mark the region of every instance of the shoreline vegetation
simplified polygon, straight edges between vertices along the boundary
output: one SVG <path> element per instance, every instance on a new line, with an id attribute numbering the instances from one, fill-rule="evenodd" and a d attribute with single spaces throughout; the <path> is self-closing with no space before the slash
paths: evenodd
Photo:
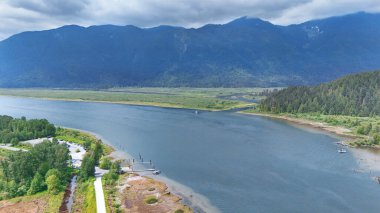
<path id="1" fill-rule="evenodd" d="M 335 126 L 329 125 L 326 123 L 314 120 L 311 120 L 303 118 L 297 118 L 296 115 L 284 114 L 274 114 L 257 112 L 245 111 L 241 111 L 237 113 L 248 115 L 253 115 L 271 118 L 277 119 L 304 126 L 323 131 L 342 137 L 347 139 L 343 141 L 351 141 L 359 136 L 352 134 L 352 132 L 350 129 L 340 126 Z"/>
<path id="2" fill-rule="evenodd" d="M 255 101 L 263 99 L 268 91 L 276 88 L 142 88 L 132 87 L 130 88 L 116 88 L 100 90 L 88 90 L 44 89 L 0 89 L 0 95 L 7 96 L 45 99 L 52 100 L 87 102 L 112 103 L 145 106 L 152 106 L 169 108 L 190 109 L 198 110 L 219 111 L 256 106 Z"/>
<path id="3" fill-rule="evenodd" d="M 285 113 L 277 114 L 264 112 L 260 112 L 253 110 L 247 110 L 243 111 L 239 111 L 240 114 L 260 116 L 280 120 L 305 127 L 307 127 L 340 137 L 342 139 L 337 144 L 350 147 L 353 155 L 357 161 L 360 168 L 353 171 L 356 172 L 361 172 L 367 169 L 371 174 L 371 171 L 380 171 L 380 145 L 369 142 L 367 141 L 374 140 L 369 136 L 356 133 L 358 128 L 349 127 L 341 124 L 337 124 L 337 120 L 342 121 L 342 118 L 351 119 L 361 119 L 365 122 L 370 119 L 372 122 L 378 123 L 380 119 L 378 118 L 344 116 L 328 115 L 299 114 L 293 114 Z M 378 177 L 372 177 L 372 179 L 378 182 Z"/>
<path id="4" fill-rule="evenodd" d="M 179 196 L 175 195 L 168 191 L 166 184 L 154 179 L 149 178 L 135 174 L 126 173 L 117 175 L 116 173 L 112 173 L 112 163 L 119 162 L 119 165 L 127 167 L 129 166 L 122 163 L 123 159 L 119 156 L 117 158 L 114 154 L 117 150 L 110 145 L 102 141 L 96 134 L 89 132 L 65 127 L 57 131 L 66 132 L 65 134 L 61 134 L 56 138 L 63 140 L 86 146 L 84 143 L 89 140 L 96 141 L 100 141 L 103 147 L 104 154 L 99 160 L 99 167 L 102 169 L 107 169 L 111 171 L 105 174 L 102 179 L 102 183 L 105 197 L 107 212 L 132 212 L 137 209 L 144 210 L 150 210 L 151 213 L 163 209 L 169 211 L 188 212 L 192 212 L 190 208 L 182 204 Z M 91 212 L 92 209 L 96 208 L 95 196 L 93 183 L 95 179 L 91 177 L 88 181 L 78 184 L 74 196 L 73 212 Z M 134 202 L 128 200 L 131 196 L 138 195 L 143 195 L 147 193 L 157 195 L 157 201 L 154 206 L 145 202 L 145 197 L 136 196 Z M 132 192 L 136 194 L 131 195 L 130 187 L 133 187 L 135 180 L 142 180 L 137 182 L 138 188 Z M 151 191 L 152 185 L 158 185 L 162 186 L 161 188 L 153 191 Z M 129 206 L 129 204 L 134 204 L 133 206 Z"/>
<path id="5" fill-rule="evenodd" d="M 267 98 L 261 102 L 258 107 L 257 111 L 276 114 L 277 115 L 284 115 L 288 117 L 304 119 L 327 123 L 328 125 L 345 127 L 351 130 L 356 139 L 349 143 L 353 146 L 370 147 L 379 147 L 380 143 L 380 95 L 379 91 L 380 81 L 380 71 L 373 71 L 349 75 L 330 82 L 314 86 L 294 86 L 269 94 Z M 253 112 L 257 110 L 249 110 Z"/>
<path id="6" fill-rule="evenodd" d="M 345 145 L 356 148 L 371 148 L 380 149 L 380 145 L 373 142 L 374 139 L 362 130 L 368 128 L 368 126 L 376 126 L 373 128 L 377 128 L 376 125 L 380 124 L 380 119 L 376 117 L 373 118 L 369 117 L 343 116 L 341 115 L 326 115 L 307 113 L 292 114 L 290 113 L 275 113 L 261 112 L 257 110 L 244 110 L 237 113 L 243 114 L 260 116 L 282 120 L 296 124 L 304 126 L 309 127 L 329 133 L 344 138 L 339 142 Z M 356 125 L 351 125 L 353 121 Z M 369 130 L 363 130 L 368 132 Z"/>
<path id="7" fill-rule="evenodd" d="M 148 210 L 152 212 L 162 211 L 183 212 L 193 212 L 190 208 L 182 204 L 179 196 L 173 194 L 167 190 L 167 185 L 157 180 L 130 173 L 123 173 L 122 166 L 127 169 L 129 165 L 123 164 L 123 158 L 116 158 L 112 154 L 116 151 L 111 145 L 102 142 L 96 134 L 74 129 L 55 127 L 44 119 L 34 119 L 28 120 L 24 117 L 17 119 L 7 116 L 0 116 L 1 142 L 7 142 L 8 146 L 0 146 L 0 212 L 56 212 L 67 209 L 66 205 L 67 197 L 66 192 L 70 187 L 72 180 L 76 179 L 73 195 L 73 204 L 69 207 L 74 212 L 93 212 L 97 205 L 94 186 L 95 176 L 95 165 L 107 172 L 102 175 L 102 185 L 104 189 L 107 212 L 133 212 L 136 208 L 143 211 Z M 81 166 L 77 164 L 77 155 L 72 154 L 81 152 Z M 147 197 L 153 198 L 146 202 Z M 9 151 L 8 147 L 15 148 Z M 28 139 L 25 143 L 22 139 Z M 129 203 L 134 206 L 125 205 Z"/>

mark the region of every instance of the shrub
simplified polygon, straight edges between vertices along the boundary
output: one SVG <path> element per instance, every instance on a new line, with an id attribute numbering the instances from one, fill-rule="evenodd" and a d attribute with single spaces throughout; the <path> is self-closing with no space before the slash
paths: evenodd
<path id="1" fill-rule="evenodd" d="M 118 180 L 119 176 L 119 175 L 112 170 L 111 169 L 108 173 L 104 174 L 103 179 L 105 180 L 106 184 L 112 185 L 113 184 Z"/>
<path id="2" fill-rule="evenodd" d="M 45 176 L 45 180 L 46 179 L 50 176 L 52 175 L 56 175 L 58 177 L 62 176 L 60 175 L 62 174 L 58 171 L 60 170 L 55 169 L 51 169 L 49 170 L 48 170 Z"/>
<path id="3" fill-rule="evenodd" d="M 365 130 L 363 126 L 360 126 L 359 128 L 358 126 L 357 133 L 360 134 L 364 135 L 365 134 Z"/>
<path id="4" fill-rule="evenodd" d="M 58 139 L 54 137 L 52 140 L 53 143 L 55 144 L 59 144 L 59 143 Z"/>
<path id="5" fill-rule="evenodd" d="M 46 180 L 47 188 L 48 186 L 48 191 L 50 194 L 57 195 L 59 192 L 61 188 L 60 182 L 57 176 L 55 175 L 50 175 Z"/>
<path id="6" fill-rule="evenodd" d="M 112 163 L 108 157 L 102 157 L 101 159 L 100 168 L 103 169 L 107 169 L 107 170 L 111 168 Z"/>
<path id="7" fill-rule="evenodd" d="M 374 134 L 373 139 L 374 139 L 374 143 L 378 145 L 379 143 L 380 145 L 380 134 Z"/>
<path id="8" fill-rule="evenodd" d="M 145 203 L 149 204 L 153 204 L 158 202 L 158 199 L 154 196 L 149 196 L 145 198 Z"/>
<path id="9" fill-rule="evenodd" d="M 81 169 L 79 173 L 79 180 L 81 181 L 85 181 L 89 179 L 89 178 L 94 176 L 95 174 L 95 162 L 94 158 L 93 158 L 88 154 L 83 158 L 82 162 Z"/>
<path id="10" fill-rule="evenodd" d="M 22 196 L 26 194 L 28 190 L 27 187 L 28 186 L 22 185 L 20 186 L 19 186 L 16 193 L 17 193 L 17 196 Z"/>
<path id="11" fill-rule="evenodd" d="M 12 198 L 17 196 L 18 185 L 16 184 L 14 180 L 13 180 L 9 182 L 8 181 L 7 188 L 7 198 Z"/>
<path id="12" fill-rule="evenodd" d="M 31 183 L 31 185 L 27 193 L 29 194 L 27 195 L 32 195 L 44 190 L 45 190 L 46 185 L 43 178 L 41 174 L 37 173 L 36 173 Z"/>

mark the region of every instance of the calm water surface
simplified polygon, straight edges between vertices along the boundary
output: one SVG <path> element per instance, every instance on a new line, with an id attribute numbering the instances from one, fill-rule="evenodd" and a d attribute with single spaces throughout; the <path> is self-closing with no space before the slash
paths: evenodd
<path id="1" fill-rule="evenodd" d="M 307 131 L 287 124 L 283 122 L 260 117 L 218 112 L 202 112 L 196 116 L 192 110 L 181 110 L 111 104 L 52 101 L 22 98 L 0 97 L 0 114 L 8 114 L 16 117 L 25 116 L 29 118 L 46 118 L 55 124 L 94 132 L 100 135 L 117 148 L 123 149 L 134 157 L 141 153 L 146 160 L 151 159 L 157 167 L 163 171 L 163 175 L 190 188 L 196 193 L 207 197 L 211 204 L 223 212 L 338 212 L 380 212 L 380 186 L 373 181 L 368 173 L 355 173 L 351 170 L 358 168 L 357 162 L 351 154 L 338 154 L 335 143 L 338 139 L 316 132 Z"/>

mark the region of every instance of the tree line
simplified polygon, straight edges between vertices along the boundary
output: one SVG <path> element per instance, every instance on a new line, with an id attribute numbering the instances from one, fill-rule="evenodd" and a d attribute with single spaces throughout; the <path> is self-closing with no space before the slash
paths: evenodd
<path id="1" fill-rule="evenodd" d="M 1 138 L 8 137 L 11 139 L 2 140 L 3 143 L 32 139 L 50 136 L 54 136 L 53 141 L 46 140 L 41 143 L 31 146 L 28 151 L 11 151 L 0 160 L 0 200 L 7 199 L 19 196 L 32 195 L 46 190 L 52 194 L 57 194 L 65 189 L 70 179 L 73 175 L 78 175 L 78 181 L 82 182 L 91 181 L 95 175 L 95 166 L 110 170 L 104 177 L 106 184 L 114 184 L 118 178 L 121 168 L 119 161 L 113 162 L 107 157 L 102 156 L 108 152 L 102 142 L 89 134 L 70 129 L 56 128 L 45 119 L 40 120 L 36 119 L 28 120 L 24 117 L 19 119 L 15 119 L 9 116 L 0 116 L 0 122 Z M 82 145 L 86 151 L 80 170 L 72 167 L 70 152 L 66 143 L 59 144 L 58 139 Z"/>
<path id="2" fill-rule="evenodd" d="M 51 142 L 47 140 L 34 146 L 28 151 L 18 151 L 11 154 L 0 162 L 2 173 L 0 180 L 1 199 L 7 199 L 18 196 L 31 195 L 46 190 L 53 194 L 56 194 L 64 189 L 71 175 L 71 169 L 70 165 L 71 159 L 68 148 L 63 144 L 59 144 L 56 139 Z"/>
<path id="3" fill-rule="evenodd" d="M 2 115 L 4 116 L 0 116 L 0 143 L 11 143 L 14 145 L 18 144 L 19 141 L 23 141 L 33 139 L 51 136 L 54 136 L 56 130 L 53 124 L 49 123 L 46 119 L 32 119 L 28 120 L 24 117 L 19 118 L 21 119 L 16 119 L 10 116 Z"/>
<path id="4" fill-rule="evenodd" d="M 374 72 L 370 72 L 351 75 L 345 77 L 332 82 L 310 87 L 306 86 L 298 86 L 292 87 L 271 93 L 259 106 L 260 110 L 276 113 L 302 113 L 315 112 L 323 114 L 338 115 L 365 116 L 373 116 L 380 115 L 380 71 L 376 71 Z"/>

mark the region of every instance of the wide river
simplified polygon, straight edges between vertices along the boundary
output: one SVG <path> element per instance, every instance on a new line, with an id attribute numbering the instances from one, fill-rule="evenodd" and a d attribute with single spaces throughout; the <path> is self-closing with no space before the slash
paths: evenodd
<path id="1" fill-rule="evenodd" d="M 162 176 L 168 178 L 174 188 L 187 197 L 186 201 L 198 211 L 218 211 L 231 213 L 268 212 L 380 212 L 380 186 L 370 177 L 376 175 L 367 171 L 358 173 L 352 170 L 359 169 L 358 162 L 351 153 L 338 154 L 335 142 L 339 140 L 323 133 L 297 127 L 281 121 L 265 118 L 225 112 L 201 112 L 197 115 L 191 110 L 168 109 L 115 104 L 53 101 L 23 98 L 0 97 L 0 113 L 17 117 L 24 116 L 28 118 L 45 118 L 57 125 L 90 131 L 99 135 L 116 148 L 121 149 L 135 157 L 140 154 L 147 160 L 151 160 L 163 172 Z"/>

